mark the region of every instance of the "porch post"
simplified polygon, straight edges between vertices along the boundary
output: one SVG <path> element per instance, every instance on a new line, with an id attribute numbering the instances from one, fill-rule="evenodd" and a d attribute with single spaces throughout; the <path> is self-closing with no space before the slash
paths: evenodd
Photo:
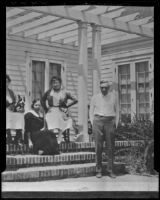
<path id="1" fill-rule="evenodd" d="M 149 105 L 150 111 L 150 118 L 153 122 L 154 120 L 154 58 L 153 55 L 149 61 L 149 97 L 150 107 Z"/>
<path id="2" fill-rule="evenodd" d="M 137 105 L 136 98 L 137 100 L 136 94 L 137 96 L 136 91 L 136 83 L 137 85 L 136 80 L 136 75 L 137 77 L 136 72 L 135 63 L 132 62 L 130 66 L 130 70 L 131 74 L 130 72 L 131 78 L 130 77 L 131 83 L 131 120 L 133 120 L 137 112 L 136 109 L 136 103 Z"/>
<path id="3" fill-rule="evenodd" d="M 86 142 L 89 141 L 88 128 L 88 94 L 87 90 L 88 88 L 87 84 L 88 70 L 88 61 L 87 42 L 87 25 L 86 23 L 78 22 L 78 33 L 79 51 L 78 70 L 78 116 L 79 132 L 83 134 L 83 138 L 82 140 Z"/>
<path id="4" fill-rule="evenodd" d="M 99 87 L 100 75 L 100 70 L 101 54 L 101 28 L 100 26 L 96 26 L 95 24 L 90 25 L 92 26 L 92 50 L 93 66 L 93 94 L 95 94 L 99 92 L 100 91 Z"/>
<path id="5" fill-rule="evenodd" d="M 26 57 L 26 77 L 25 92 L 25 112 L 28 112 L 30 110 L 31 102 L 31 62 L 30 57 L 28 53 L 29 52 L 25 52 L 26 54 L 25 59 Z"/>
<path id="6" fill-rule="evenodd" d="M 45 80 L 44 91 L 46 92 L 49 88 L 49 80 L 50 82 L 49 77 L 49 62 L 50 61 L 46 60 L 45 65 L 46 65 L 45 76 Z"/>

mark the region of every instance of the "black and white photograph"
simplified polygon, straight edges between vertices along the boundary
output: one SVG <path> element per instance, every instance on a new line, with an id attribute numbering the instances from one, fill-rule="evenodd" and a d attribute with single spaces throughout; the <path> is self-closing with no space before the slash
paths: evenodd
<path id="1" fill-rule="evenodd" d="M 13 192 L 96 192 L 153 192 L 159 193 L 159 174 L 154 165 L 154 38 L 154 6 L 106 5 L 96 5 L 86 4 L 84 5 L 54 5 L 32 6 L 6 6 L 6 169 L 1 174 L 2 193 Z"/>

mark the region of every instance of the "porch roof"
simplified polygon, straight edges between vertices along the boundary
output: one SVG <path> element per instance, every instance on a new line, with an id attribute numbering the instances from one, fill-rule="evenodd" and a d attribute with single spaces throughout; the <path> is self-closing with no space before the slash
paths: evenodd
<path id="1" fill-rule="evenodd" d="M 7 35 L 14 35 L 23 37 L 28 38 L 33 38 L 38 40 L 42 40 L 52 42 L 56 42 L 64 44 L 70 44 L 78 47 L 78 21 L 86 22 L 88 26 L 87 33 L 87 43 L 88 47 L 92 47 L 92 28 L 91 24 L 97 25 L 101 27 L 101 45 L 114 43 L 114 42 L 126 40 L 141 37 L 153 38 L 154 32 L 154 16 L 153 7 L 142 7 L 114 6 L 81 5 L 77 6 L 63 6 L 21 7 L 6 7 L 6 29 Z"/>

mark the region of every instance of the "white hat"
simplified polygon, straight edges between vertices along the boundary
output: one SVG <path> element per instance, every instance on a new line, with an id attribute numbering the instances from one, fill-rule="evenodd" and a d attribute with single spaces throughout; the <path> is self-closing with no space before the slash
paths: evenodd
<path id="1" fill-rule="evenodd" d="M 100 83 L 101 87 L 103 84 L 103 87 L 110 87 L 112 84 L 111 80 L 109 83 L 109 81 L 101 80 Z"/>

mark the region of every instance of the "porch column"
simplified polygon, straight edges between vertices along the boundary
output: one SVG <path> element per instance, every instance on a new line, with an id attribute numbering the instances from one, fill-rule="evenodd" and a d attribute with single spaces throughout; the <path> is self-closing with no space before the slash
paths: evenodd
<path id="1" fill-rule="evenodd" d="M 31 79 L 32 75 L 31 77 L 31 62 L 30 57 L 27 51 L 25 52 L 26 64 L 26 76 L 25 91 L 25 113 L 29 111 L 31 109 L 30 105 L 31 107 L 31 81 L 32 83 Z"/>
<path id="2" fill-rule="evenodd" d="M 153 122 L 154 120 L 154 58 L 153 55 L 149 61 L 149 97 L 150 107 L 149 105 L 150 111 L 150 118 Z"/>
<path id="3" fill-rule="evenodd" d="M 136 72 L 135 63 L 132 62 L 130 66 L 130 75 L 131 79 L 130 77 L 131 83 L 131 120 L 132 120 L 134 119 L 137 112 L 136 109 L 136 103 L 137 105 L 136 98 L 137 100 L 136 93 L 136 83 L 137 85 L 136 80 Z"/>
<path id="4" fill-rule="evenodd" d="M 99 92 L 100 90 L 99 86 L 100 76 L 100 70 L 101 54 L 101 27 L 94 24 L 90 25 L 92 26 L 92 50 L 93 66 L 93 94 L 95 94 Z"/>
<path id="5" fill-rule="evenodd" d="M 82 135 L 83 133 L 83 138 L 82 140 L 86 142 L 89 141 L 88 128 L 88 93 L 87 91 L 88 87 L 87 83 L 88 71 L 88 60 L 87 41 L 87 25 L 86 23 L 78 22 L 78 35 L 79 51 L 78 70 L 78 118 L 79 130 Z"/>

